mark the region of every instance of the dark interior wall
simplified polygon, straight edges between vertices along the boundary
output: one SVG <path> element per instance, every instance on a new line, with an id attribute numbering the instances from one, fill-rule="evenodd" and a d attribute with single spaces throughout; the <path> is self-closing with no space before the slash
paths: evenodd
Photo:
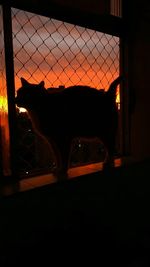
<path id="1" fill-rule="evenodd" d="M 102 1 L 92 0 L 94 1 L 88 0 L 78 0 L 74 1 L 66 0 L 55 0 L 53 1 L 59 5 L 61 5 L 73 8 L 77 8 L 84 11 L 85 12 L 92 12 L 98 14 L 103 14 L 108 12 L 109 6 L 109 1 L 107 0 L 108 1 L 100 0 Z"/>
<path id="2" fill-rule="evenodd" d="M 21 0 L 23 1 L 17 0 L 1 0 L 0 2 L 12 4 L 10 5 L 14 6 L 23 6 L 28 7 L 26 6 L 34 7 L 34 9 L 37 7 L 39 7 L 44 10 L 44 8 L 47 9 L 48 7 L 50 8 L 54 6 L 57 8 L 58 8 L 58 12 L 61 12 L 61 7 L 64 8 L 70 8 L 75 10 L 79 10 L 85 12 L 99 14 L 104 14 L 108 13 L 109 9 L 109 0 L 102 0 L 100 1 L 96 0 L 90 1 L 92 0 L 75 0 L 77 1 L 69 0 L 42 0 L 44 1 L 38 0 Z"/>
<path id="3" fill-rule="evenodd" d="M 138 159 L 142 159 L 150 157 L 150 125 L 149 121 L 150 109 L 150 66 L 149 68 L 150 57 L 150 2 L 147 0 L 141 1 L 131 1 L 127 1 L 129 5 L 126 11 L 126 22 L 128 26 L 127 30 L 129 44 L 129 66 L 130 84 L 131 88 L 130 89 L 134 91 L 135 103 L 134 109 L 131 118 L 131 153 L 134 158 Z"/>
<path id="4" fill-rule="evenodd" d="M 93 1 L 87 0 L 78 0 L 74 1 L 64 0 L 21 0 L 23 1 L 17 0 L 0 0 L 0 4 L 7 4 L 12 7 L 24 10 L 41 15 L 45 16 L 71 23 L 77 25 L 96 30 L 117 36 L 121 35 L 122 23 L 119 18 L 110 16 L 110 0 L 100 0 L 102 1 L 94 0 Z"/>

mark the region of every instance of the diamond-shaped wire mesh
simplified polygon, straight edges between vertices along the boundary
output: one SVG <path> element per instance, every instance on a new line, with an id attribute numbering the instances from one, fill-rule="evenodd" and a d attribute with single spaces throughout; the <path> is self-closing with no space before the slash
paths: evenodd
<path id="1" fill-rule="evenodd" d="M 119 68 L 119 38 L 103 33 L 67 23 L 15 9 L 12 9 L 13 29 L 14 58 L 15 66 L 16 89 L 18 88 L 21 76 L 33 82 L 45 81 L 47 88 L 52 86 L 56 87 L 63 83 L 66 86 L 78 84 L 89 85 L 99 89 L 103 88 L 107 89 L 111 81 L 115 79 L 118 74 Z"/>
<path id="2" fill-rule="evenodd" d="M 20 87 L 20 78 L 23 77 L 30 82 L 35 83 L 39 82 L 44 79 L 46 87 L 58 87 L 62 85 L 66 87 L 72 85 L 88 85 L 99 89 L 103 88 L 107 90 L 110 84 L 119 74 L 119 38 L 103 33 L 68 23 L 12 8 L 13 43 L 14 49 L 15 82 L 16 90 Z M 91 155 L 95 153 L 90 153 L 92 147 L 87 143 L 83 152 L 78 139 L 77 143 L 72 151 L 72 162 L 78 153 L 80 165 L 83 161 L 84 153 Z M 21 142 L 27 152 L 34 150 L 25 144 L 25 139 L 30 138 L 25 130 L 21 134 Z M 101 148 L 103 151 L 101 142 L 99 140 L 98 147 L 97 158 L 100 158 Z M 21 161 L 25 158 L 22 152 L 18 155 Z M 28 157 L 26 157 L 27 166 L 30 163 L 32 169 L 31 159 L 29 163 Z M 40 164 L 40 160 L 37 160 L 35 166 L 37 163 L 36 169 Z M 86 162 L 90 162 L 94 160 L 89 157 Z M 52 160 L 49 166 L 55 165 Z M 35 158 L 38 156 L 34 154 L 33 157 Z M 76 145 L 78 148 L 78 152 L 76 150 Z M 19 128 L 22 127 L 20 122 Z M 73 161 L 71 165 L 75 165 Z M 31 140 L 31 147 L 33 145 Z"/>

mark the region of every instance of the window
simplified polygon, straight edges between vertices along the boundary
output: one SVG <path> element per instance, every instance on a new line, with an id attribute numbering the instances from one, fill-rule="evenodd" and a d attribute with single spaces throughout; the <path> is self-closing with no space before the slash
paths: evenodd
<path id="1" fill-rule="evenodd" d="M 99 89 L 103 88 L 107 90 L 110 84 L 119 74 L 119 48 L 120 38 L 93 30 L 50 18 L 12 8 L 12 19 L 13 41 L 14 57 L 15 85 L 16 91 L 20 86 L 20 78 L 23 77 L 32 83 L 38 83 L 44 79 L 46 88 L 51 87 L 67 86 L 80 84 L 81 85 L 88 85 Z M 35 134 L 27 114 L 24 110 L 18 110 L 18 132 L 19 136 L 18 140 L 18 172 L 23 176 L 36 174 L 40 172 L 48 172 L 55 168 L 55 159 L 52 151 L 48 150 L 46 145 L 43 139 Z M 101 160 L 103 161 L 105 156 L 103 144 L 98 140 L 92 143 L 78 139 L 72 145 L 72 152 L 70 166 L 76 166 Z M 41 153 L 45 156 L 41 158 Z"/>

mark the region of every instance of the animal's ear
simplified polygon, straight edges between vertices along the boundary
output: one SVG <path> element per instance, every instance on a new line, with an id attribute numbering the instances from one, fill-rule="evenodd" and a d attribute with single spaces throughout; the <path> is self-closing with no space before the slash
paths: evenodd
<path id="1" fill-rule="evenodd" d="M 41 81 L 39 84 L 40 87 L 44 88 L 44 83 L 45 85 L 44 81 Z"/>
<path id="2" fill-rule="evenodd" d="M 26 86 L 30 84 L 26 81 L 28 80 L 25 80 L 22 76 L 21 79 L 22 86 Z"/>

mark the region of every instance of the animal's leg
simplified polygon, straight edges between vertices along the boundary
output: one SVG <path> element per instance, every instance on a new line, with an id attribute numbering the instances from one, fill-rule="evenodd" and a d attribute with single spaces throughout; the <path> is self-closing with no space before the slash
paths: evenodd
<path id="1" fill-rule="evenodd" d="M 106 156 L 103 164 L 103 169 L 110 169 L 114 167 L 114 149 L 115 151 L 114 144 L 115 144 L 114 140 L 110 140 L 112 141 L 107 142 L 106 152 Z"/>
<path id="2" fill-rule="evenodd" d="M 112 154 L 111 156 L 109 152 L 107 152 L 107 156 L 105 160 L 104 159 L 103 167 L 104 171 L 106 169 L 110 169 L 114 167 L 114 157 Z"/>
<path id="3" fill-rule="evenodd" d="M 67 179 L 68 175 L 68 164 L 70 149 L 70 142 L 67 140 L 61 138 L 61 140 L 56 140 L 57 148 L 55 145 L 55 152 L 57 160 L 57 166 L 55 174 L 56 175 L 58 180 L 62 180 Z"/>

